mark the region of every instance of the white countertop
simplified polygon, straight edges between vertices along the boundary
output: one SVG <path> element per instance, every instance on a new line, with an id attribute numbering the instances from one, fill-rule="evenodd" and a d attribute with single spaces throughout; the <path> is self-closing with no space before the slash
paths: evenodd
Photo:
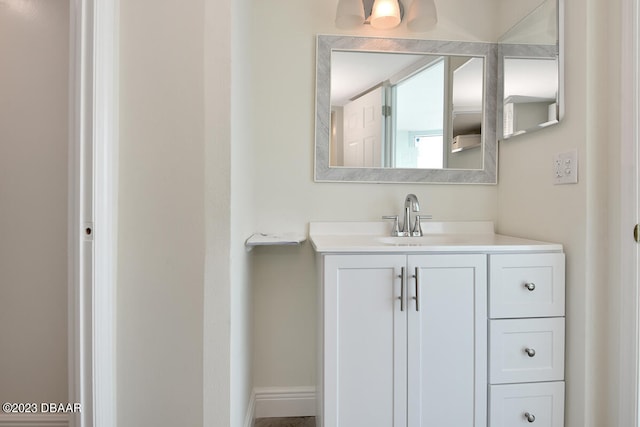
<path id="1" fill-rule="evenodd" d="M 285 232 L 283 233 L 254 233 L 245 241 L 245 245 L 248 251 L 249 250 L 256 246 L 272 246 L 295 245 L 299 245 L 306 240 L 306 236 L 301 233 Z"/>
<path id="2" fill-rule="evenodd" d="M 562 252 L 562 244 L 544 242 L 497 234 L 494 233 L 493 223 L 485 221 L 471 222 L 448 222 L 426 221 L 422 224 L 424 237 L 390 237 L 391 222 L 316 222 L 310 223 L 309 236 L 315 251 L 319 253 L 365 253 L 376 252 L 380 253 L 399 252 L 502 252 L 545 251 Z"/>

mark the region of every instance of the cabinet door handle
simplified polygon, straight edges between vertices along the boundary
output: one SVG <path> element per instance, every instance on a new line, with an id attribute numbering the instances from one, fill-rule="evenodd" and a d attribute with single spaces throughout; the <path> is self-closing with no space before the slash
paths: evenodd
<path id="1" fill-rule="evenodd" d="M 535 416 L 532 414 L 528 412 L 525 412 L 524 415 L 525 419 L 530 423 L 533 423 L 535 420 Z"/>
<path id="2" fill-rule="evenodd" d="M 415 266 L 415 274 L 412 276 L 415 280 L 415 296 L 411 298 L 416 301 L 415 302 L 416 311 L 420 311 L 419 286 L 419 268 Z"/>
<path id="3" fill-rule="evenodd" d="M 535 349 L 531 348 L 525 348 L 525 350 L 524 350 L 529 357 L 533 357 L 537 354 L 536 353 Z"/>
<path id="4" fill-rule="evenodd" d="M 527 282 L 529 283 L 525 283 L 524 286 L 525 287 L 530 291 L 534 291 L 536 287 L 535 283 L 531 282 Z"/>
<path id="5" fill-rule="evenodd" d="M 401 266 L 401 274 L 398 276 L 401 280 L 401 294 L 399 298 L 400 302 L 401 311 L 404 311 L 404 304 L 405 296 L 404 298 L 405 283 L 404 279 L 405 275 L 405 268 Z"/>

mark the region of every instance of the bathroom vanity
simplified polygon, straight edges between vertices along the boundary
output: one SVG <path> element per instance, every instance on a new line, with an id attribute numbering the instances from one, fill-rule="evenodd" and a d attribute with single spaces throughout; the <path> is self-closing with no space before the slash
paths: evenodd
<path id="1" fill-rule="evenodd" d="M 310 238 L 317 255 L 320 275 L 318 408 L 317 425 L 327 427 L 377 426 L 382 427 L 511 427 L 518 425 L 562 427 L 564 423 L 564 257 L 562 245 L 494 234 L 492 222 L 425 222 L 422 237 L 390 237 L 390 224 L 381 222 L 310 223 Z"/>

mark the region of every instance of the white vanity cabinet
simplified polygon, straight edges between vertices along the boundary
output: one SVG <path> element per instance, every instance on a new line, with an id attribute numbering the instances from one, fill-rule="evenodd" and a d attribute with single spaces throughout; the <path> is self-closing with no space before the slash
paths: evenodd
<path id="1" fill-rule="evenodd" d="M 321 317 L 321 412 L 318 419 L 324 427 L 351 427 L 355 426 L 382 427 L 428 427 L 485 427 L 487 417 L 487 263 L 485 254 L 360 254 L 332 255 L 322 256 Z"/>
<path id="2" fill-rule="evenodd" d="M 517 425 L 528 425 L 546 427 L 562 427 L 564 423 L 564 409 L 565 277 L 565 262 L 563 253 L 543 254 L 489 254 L 489 277 L 490 287 L 489 310 L 489 361 L 489 398 L 490 402 L 489 421 L 491 427 L 511 427 Z"/>
<path id="3" fill-rule="evenodd" d="M 562 245 L 494 234 L 492 223 L 429 222 L 423 224 L 424 237 L 389 237 L 389 223 L 311 223 L 309 235 L 319 260 L 319 346 L 316 423 L 318 427 L 517 427 L 564 427 L 565 260 Z"/>

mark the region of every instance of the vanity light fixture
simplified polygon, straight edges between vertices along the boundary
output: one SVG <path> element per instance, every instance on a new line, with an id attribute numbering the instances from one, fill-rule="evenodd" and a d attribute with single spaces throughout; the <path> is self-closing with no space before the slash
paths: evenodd
<path id="1" fill-rule="evenodd" d="M 352 29 L 364 24 L 368 24 L 377 29 L 391 29 L 396 27 L 401 23 L 404 13 L 403 3 L 399 0 L 339 0 L 335 22 L 338 28 Z M 411 0 L 407 16 L 407 26 L 410 31 L 423 32 L 432 28 L 437 22 L 437 13 L 434 0 Z"/>
<path id="2" fill-rule="evenodd" d="M 399 25 L 402 19 L 401 14 L 399 0 L 375 0 L 372 9 L 370 20 L 370 24 L 377 29 L 389 29 L 394 28 Z"/>

